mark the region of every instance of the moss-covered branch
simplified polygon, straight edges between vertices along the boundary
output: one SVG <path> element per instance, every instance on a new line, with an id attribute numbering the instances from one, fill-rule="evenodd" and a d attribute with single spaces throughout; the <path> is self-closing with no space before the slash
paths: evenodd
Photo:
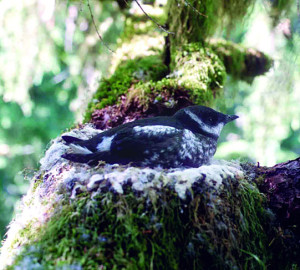
<path id="1" fill-rule="evenodd" d="M 242 20 L 248 12 L 251 7 L 255 4 L 255 0 L 246 1 L 232 0 L 228 1 L 220 0 L 213 1 L 207 0 L 203 1 L 195 0 L 169 0 L 169 13 L 168 24 L 171 31 L 175 33 L 175 35 L 170 37 L 176 45 L 181 45 L 186 43 L 204 41 L 207 37 L 211 35 L 216 31 L 218 27 L 222 25 L 223 28 L 233 26 L 235 22 Z"/>
<path id="2" fill-rule="evenodd" d="M 243 170 L 239 163 L 220 161 L 210 165 L 189 169 L 182 168 L 167 170 L 103 164 L 96 167 L 80 164 L 75 164 L 61 159 L 61 152 L 65 151 L 65 146 L 59 137 L 47 151 L 42 163 L 41 170 L 32 181 L 30 190 L 20 206 L 20 213 L 11 224 L 0 258 L 1 269 L 59 269 L 63 268 L 72 269 L 120 269 L 146 269 L 150 268 L 181 269 L 266 269 L 267 265 L 273 269 L 297 269 L 297 260 L 299 229 L 296 223 L 290 223 L 291 227 L 286 227 L 280 215 L 269 210 L 272 194 L 279 193 L 269 188 L 271 182 L 278 186 L 278 174 L 281 179 L 299 178 L 299 160 L 269 168 L 257 168 L 249 163 Z M 88 126 L 69 132 L 80 138 L 87 138 L 100 132 Z M 257 189 L 267 186 L 266 196 Z M 277 250 L 281 243 L 285 244 L 286 249 Z M 294 212 L 290 212 L 293 218 L 297 216 L 297 207 Z M 286 175 L 290 165 L 294 173 Z M 287 229 L 294 234 L 287 238 Z M 284 230 L 282 236 L 276 228 Z"/>
<path id="3" fill-rule="evenodd" d="M 268 71 L 272 67 L 273 61 L 270 57 L 263 53 L 255 49 L 247 48 L 243 46 L 229 41 L 212 39 L 208 42 L 208 46 L 215 52 L 226 67 L 226 72 L 236 78 L 249 81 L 253 79 L 256 76 L 261 75 Z"/>

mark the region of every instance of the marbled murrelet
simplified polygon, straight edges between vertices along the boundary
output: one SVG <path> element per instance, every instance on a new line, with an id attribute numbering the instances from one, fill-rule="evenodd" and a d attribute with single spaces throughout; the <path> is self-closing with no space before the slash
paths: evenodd
<path id="1" fill-rule="evenodd" d="M 180 110 L 172 116 L 165 116 L 143 119 L 122 125 L 103 132 L 88 140 L 81 140 L 71 136 L 62 136 L 65 142 L 70 145 L 71 153 L 67 153 L 61 156 L 68 160 L 81 163 L 87 163 L 91 165 L 95 165 L 101 160 L 108 163 L 131 164 L 137 166 L 147 166 L 151 167 L 160 166 L 164 168 L 181 167 L 198 167 L 204 164 L 208 164 L 210 159 L 215 153 L 218 139 L 221 131 L 225 124 L 239 117 L 235 115 L 226 115 L 204 106 L 191 106 Z"/>

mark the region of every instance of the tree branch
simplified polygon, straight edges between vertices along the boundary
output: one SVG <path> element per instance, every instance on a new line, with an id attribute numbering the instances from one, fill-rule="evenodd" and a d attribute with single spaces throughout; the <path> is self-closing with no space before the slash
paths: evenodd
<path id="1" fill-rule="evenodd" d="M 137 0 L 134 0 L 139 7 L 142 11 L 147 17 L 149 19 L 156 24 L 158 28 L 159 28 L 163 31 L 169 34 L 175 34 L 172 32 L 167 31 L 162 25 L 159 24 L 159 23 L 146 13 L 140 4 Z"/>
<path id="2" fill-rule="evenodd" d="M 91 17 L 93 25 L 94 25 L 96 32 L 99 38 L 107 49 L 111 52 L 113 53 L 115 52 L 111 49 L 110 48 L 103 39 L 99 32 L 95 22 L 94 16 L 91 8 L 89 0 L 87 0 L 87 3 Z"/>

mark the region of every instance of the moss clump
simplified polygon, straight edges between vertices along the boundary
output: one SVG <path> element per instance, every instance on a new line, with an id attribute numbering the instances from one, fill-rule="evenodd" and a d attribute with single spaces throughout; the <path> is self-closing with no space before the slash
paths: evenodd
<path id="1" fill-rule="evenodd" d="M 93 112 L 102 109 L 106 106 L 116 104 L 121 95 L 127 95 L 126 104 L 130 104 L 134 100 L 138 107 L 143 107 L 143 111 L 147 110 L 149 103 L 158 103 L 163 102 L 162 107 L 171 107 L 178 101 L 171 96 L 170 104 L 167 104 L 163 97 L 172 95 L 176 96 L 176 89 L 186 92 L 190 103 L 210 106 L 219 89 L 223 86 L 226 76 L 225 67 L 214 52 L 209 49 L 202 48 L 202 44 L 194 43 L 180 49 L 173 60 L 173 71 L 167 78 L 168 67 L 163 63 L 160 55 L 153 55 L 141 58 L 139 57 L 133 60 L 129 60 L 120 64 L 112 76 L 108 79 L 102 80 L 101 84 L 91 103 L 90 103 L 85 117 L 85 121 L 89 121 Z M 152 96 L 156 96 L 154 101 Z"/>
<path id="2" fill-rule="evenodd" d="M 159 80 L 165 76 L 168 70 L 167 66 L 163 64 L 163 62 L 160 55 L 152 55 L 144 57 L 140 57 L 133 60 L 128 60 L 120 64 L 111 77 L 107 79 L 102 80 L 98 89 L 92 100 L 89 104 L 85 117 L 85 122 L 89 121 L 91 117 L 92 112 L 96 109 L 101 109 L 108 105 L 111 105 L 117 102 L 118 98 L 123 94 L 127 93 L 128 90 L 132 84 L 136 84 L 140 81 L 146 81 L 151 80 L 155 81 Z"/>
<path id="3" fill-rule="evenodd" d="M 216 95 L 219 89 L 223 87 L 226 77 L 225 67 L 218 57 L 211 49 L 203 47 L 203 44 L 199 43 L 192 43 L 181 48 L 183 49 L 178 50 L 173 60 L 173 69 L 178 75 L 178 82 L 180 86 L 191 90 L 192 96 L 196 104 L 202 104 L 203 98 L 207 99 L 209 96 L 211 101 L 215 95 Z"/>
<path id="4" fill-rule="evenodd" d="M 160 103 L 165 101 L 162 95 L 163 92 L 167 92 L 171 95 L 177 91 L 175 90 L 179 88 L 176 79 L 169 79 L 163 78 L 162 80 L 158 81 L 150 81 L 143 83 L 141 82 L 137 84 L 133 90 L 128 93 L 127 98 L 127 103 L 129 104 L 132 102 L 137 101 L 143 108 L 143 110 L 147 110 L 148 106 L 149 108 L 150 103 Z M 171 108 L 171 103 L 170 106 Z"/>
<path id="5" fill-rule="evenodd" d="M 212 101 L 213 96 L 211 91 L 203 91 L 203 89 L 189 87 L 186 85 L 181 85 L 178 78 L 165 78 L 159 81 L 151 81 L 144 83 L 139 83 L 136 85 L 134 90 L 128 93 L 128 104 L 133 100 L 137 101 L 143 108 L 143 110 L 147 110 L 147 109 L 152 103 L 171 108 L 176 107 L 176 102 L 180 101 L 180 97 L 177 97 L 178 93 L 182 93 L 185 97 L 191 104 L 195 104 L 210 105 Z M 169 97 L 167 101 L 165 97 Z"/>
<path id="6" fill-rule="evenodd" d="M 261 52 L 256 50 L 247 48 L 239 44 L 224 40 L 220 39 L 213 39 L 215 40 L 210 40 L 207 44 L 218 56 L 224 64 L 227 72 L 235 78 L 247 80 L 256 76 L 263 74 L 269 70 L 273 64 L 273 60 L 268 56 Z"/>
<path id="7" fill-rule="evenodd" d="M 208 44 L 211 48 L 218 56 L 221 59 L 225 66 L 228 73 L 235 77 L 239 77 L 241 70 L 244 70 L 245 66 L 245 60 L 247 52 L 246 48 L 242 46 L 232 42 L 224 40 L 211 40 Z"/>
<path id="8" fill-rule="evenodd" d="M 241 243 L 242 241 L 244 246 L 241 250 L 246 256 L 245 260 L 244 269 L 252 269 L 249 267 L 256 264 L 258 268 L 255 269 L 266 269 L 267 262 L 270 258 L 270 254 L 268 254 L 267 247 L 267 235 L 265 229 L 271 217 L 265 209 L 264 206 L 266 201 L 264 195 L 260 193 L 256 187 L 251 185 L 247 182 L 243 180 L 239 194 L 241 199 L 241 203 L 240 207 L 241 211 L 241 221 L 239 225 L 241 233 Z"/>
<path id="9" fill-rule="evenodd" d="M 85 269 L 145 269 L 153 268 L 159 269 L 259 269 L 265 265 L 267 257 L 265 251 L 266 241 L 262 225 L 266 218 L 261 195 L 254 186 L 246 184 L 243 179 L 241 184 L 230 180 L 225 192 L 218 193 L 210 190 L 199 182 L 194 184 L 186 200 L 180 200 L 173 190 L 164 188 L 151 197 L 138 196 L 129 189 L 125 191 L 125 195 L 117 195 L 109 192 L 100 194 L 91 200 L 90 194 L 83 194 L 71 204 L 65 201 L 61 211 L 57 212 L 46 226 L 38 240 L 25 248 L 15 261 L 14 265 L 24 265 L 25 258 L 47 269 L 56 269 L 63 266 L 78 265 Z"/>

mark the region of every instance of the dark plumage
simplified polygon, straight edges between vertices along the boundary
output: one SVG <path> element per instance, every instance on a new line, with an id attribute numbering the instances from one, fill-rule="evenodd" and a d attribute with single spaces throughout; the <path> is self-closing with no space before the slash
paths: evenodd
<path id="1" fill-rule="evenodd" d="M 226 115 L 204 106 L 191 106 L 180 110 L 171 117 L 165 116 L 143 119 L 135 121 L 110 129 L 99 134 L 88 140 L 83 140 L 70 136 L 62 136 L 63 140 L 68 144 L 74 153 L 67 153 L 61 156 L 71 161 L 95 165 L 102 160 L 108 163 L 113 163 L 126 164 L 131 163 L 137 166 L 160 166 L 166 168 L 183 166 L 190 167 L 198 167 L 204 164 L 207 164 L 216 151 L 217 141 L 223 126 L 227 123 L 239 117 L 235 115 Z"/>

